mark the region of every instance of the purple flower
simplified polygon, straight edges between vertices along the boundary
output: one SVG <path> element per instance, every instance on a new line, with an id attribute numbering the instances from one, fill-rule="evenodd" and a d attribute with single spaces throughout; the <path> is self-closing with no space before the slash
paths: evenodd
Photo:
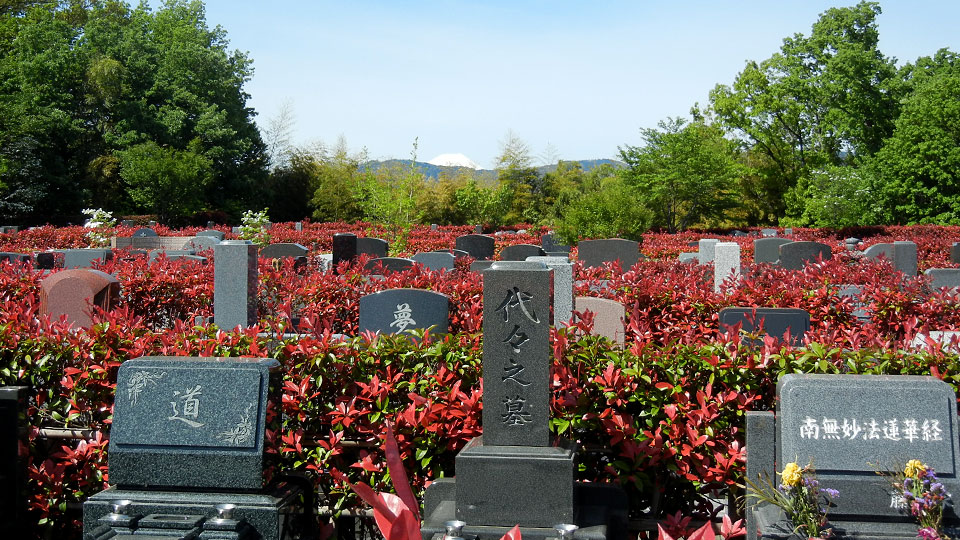
<path id="1" fill-rule="evenodd" d="M 833 489 L 829 488 L 824 488 L 820 491 L 832 499 L 835 499 L 839 497 L 839 494 L 838 490 Z"/>

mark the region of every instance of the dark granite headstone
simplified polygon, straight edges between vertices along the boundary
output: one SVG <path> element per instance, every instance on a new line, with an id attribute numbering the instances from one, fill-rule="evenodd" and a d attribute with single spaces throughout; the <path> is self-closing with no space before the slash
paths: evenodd
<path id="1" fill-rule="evenodd" d="M 70 269 L 77 268 L 91 268 L 94 263 L 105 263 L 113 258 L 113 252 L 109 249 L 68 249 L 63 251 L 64 255 L 64 268 Z"/>
<path id="2" fill-rule="evenodd" d="M 158 224 L 158 222 L 154 220 L 149 220 L 147 223 L 147 227 L 152 228 L 157 226 Z"/>
<path id="3" fill-rule="evenodd" d="M 281 365 L 274 359 L 228 358 L 143 357 L 126 361 L 119 368 L 109 450 L 109 471 L 111 483 L 121 487 L 231 489 L 261 489 L 269 479 L 269 466 L 276 455 L 266 452 L 268 409 L 274 407 L 271 422 L 279 419 L 278 388 Z"/>
<path id="4" fill-rule="evenodd" d="M 848 251 L 856 251 L 859 247 L 859 246 L 862 241 L 861 239 L 854 237 L 850 237 L 845 239 L 844 243 L 845 247 Z"/>
<path id="5" fill-rule="evenodd" d="M 449 318 L 450 302 L 448 296 L 432 291 L 420 289 L 402 288 L 400 289 L 389 289 L 361 297 L 359 307 L 359 329 L 361 333 L 367 331 L 382 333 L 410 333 L 415 330 L 431 328 L 431 334 L 446 334 L 449 330 Z"/>
<path id="6" fill-rule="evenodd" d="M 201 251 L 214 248 L 221 241 L 212 236 L 198 236 L 187 241 L 184 246 L 184 249 L 197 251 Z"/>
<path id="7" fill-rule="evenodd" d="M 239 326 L 245 328 L 257 324 L 257 287 L 258 283 L 257 246 L 246 240 L 227 240 L 214 247 L 214 259 L 215 263 L 214 276 L 214 323 L 222 329 L 230 330 Z"/>
<path id="8" fill-rule="evenodd" d="M 823 243 L 808 241 L 801 241 L 799 242 L 792 242 L 781 245 L 779 249 L 779 266 L 786 269 L 795 270 L 802 270 L 805 265 L 814 262 L 819 258 L 825 261 L 832 259 L 832 252 L 831 247 Z"/>
<path id="9" fill-rule="evenodd" d="M 805 334 L 810 328 L 810 314 L 804 310 L 795 308 L 735 307 L 728 307 L 721 310 L 719 314 L 719 322 L 721 331 L 725 331 L 739 323 L 742 331 L 749 333 L 761 332 L 782 340 L 785 334 L 789 330 L 792 344 L 797 345 L 801 343 Z"/>
<path id="10" fill-rule="evenodd" d="M 49 270 L 56 268 L 58 259 L 62 260 L 64 255 L 62 251 L 47 251 L 45 252 L 40 252 L 36 254 L 36 265 L 38 269 Z"/>
<path id="11" fill-rule="evenodd" d="M 622 270 L 627 271 L 640 260 L 639 243 L 635 241 L 617 238 L 612 239 L 592 240 L 584 240 L 578 243 L 578 258 L 583 262 L 585 267 L 598 267 L 608 262 L 619 261 Z"/>
<path id="12" fill-rule="evenodd" d="M 132 220 L 121 220 L 121 226 L 125 227 L 129 227 L 131 228 L 136 226 L 136 221 Z"/>
<path id="13" fill-rule="evenodd" d="M 85 269 L 74 269 L 57 272 L 43 279 L 40 294 L 41 303 L 40 315 L 49 315 L 52 321 L 66 315 L 67 321 L 82 328 L 89 328 L 92 324 L 91 309 L 95 306 L 105 310 L 111 310 L 119 300 L 120 282 L 113 276 L 97 270 Z"/>
<path id="14" fill-rule="evenodd" d="M 960 268 L 930 268 L 923 273 L 930 279 L 930 287 L 933 291 L 937 291 L 943 288 L 956 291 L 960 286 Z"/>
<path id="15" fill-rule="evenodd" d="M 357 254 L 360 255 L 366 254 L 378 258 L 387 257 L 389 249 L 389 245 L 384 239 L 364 237 L 364 238 L 357 238 Z"/>
<path id="16" fill-rule="evenodd" d="M 778 233 L 779 232 L 775 229 L 771 228 L 764 228 L 760 230 L 760 233 L 762 237 L 776 237 Z"/>
<path id="17" fill-rule="evenodd" d="M 380 257 L 369 260 L 363 268 L 368 271 L 378 273 L 382 275 L 387 273 L 407 271 L 413 267 L 415 263 L 412 259 L 393 257 Z"/>
<path id="18" fill-rule="evenodd" d="M 765 238 L 760 238 L 753 241 L 754 249 L 754 264 L 765 263 L 774 264 L 779 260 L 780 254 L 779 250 L 780 246 L 791 242 L 792 241 L 784 238 L 770 237 Z"/>
<path id="19" fill-rule="evenodd" d="M 333 235 L 332 244 L 332 266 L 335 272 L 337 267 L 342 262 L 347 261 L 351 261 L 358 255 L 357 246 L 358 239 L 354 234 L 348 233 L 338 233 Z"/>
<path id="20" fill-rule="evenodd" d="M 960 242 L 955 242 L 951 244 L 950 253 L 950 261 L 953 263 L 960 263 Z"/>
<path id="21" fill-rule="evenodd" d="M 20 443 L 26 444 L 27 427 L 26 414 L 29 387 L 21 386 L 0 387 L 0 524 L 4 536 L 14 539 L 27 537 L 27 521 L 26 466 L 19 452 Z"/>
<path id="22" fill-rule="evenodd" d="M 206 230 L 196 233 L 196 237 L 210 237 L 215 238 L 219 242 L 224 240 L 226 234 L 222 231 L 211 229 Z"/>
<path id="23" fill-rule="evenodd" d="M 541 238 L 541 246 L 546 253 L 562 252 L 569 253 L 571 249 L 571 246 L 565 244 L 561 244 L 553 233 L 546 233 Z"/>
<path id="24" fill-rule="evenodd" d="M 518 244 L 503 247 L 500 253 L 500 260 L 505 261 L 525 261 L 529 257 L 545 256 L 544 250 L 540 246 L 529 244 Z"/>
<path id="25" fill-rule="evenodd" d="M 457 237 L 455 241 L 455 245 L 456 249 L 467 252 L 470 256 L 478 260 L 487 260 L 493 258 L 495 250 L 495 239 L 489 236 L 476 234 Z"/>
<path id="26" fill-rule="evenodd" d="M 445 270 L 454 270 L 455 266 L 455 257 L 452 253 L 446 252 L 420 252 L 413 255 L 412 260 L 430 270 L 436 271 Z"/>
<path id="27" fill-rule="evenodd" d="M 296 243 L 279 243 L 267 245 L 260 250 L 259 257 L 266 258 L 301 257 L 305 257 L 309 251 L 306 247 Z"/>
<path id="28" fill-rule="evenodd" d="M 814 465 L 822 487 L 838 490 L 840 494 L 830 511 L 831 525 L 845 537 L 866 538 L 916 538 L 916 526 L 901 496 L 891 488 L 889 479 L 876 475 L 878 471 L 896 472 L 910 459 L 917 459 L 936 470 L 938 478 L 951 494 L 960 491 L 960 449 L 955 392 L 948 384 L 936 378 L 915 376 L 823 375 L 786 374 L 778 382 L 775 437 L 777 454 L 771 456 L 767 446 L 749 447 L 748 461 L 759 461 L 752 470 L 779 470 L 788 462 Z M 769 518 L 770 507 L 755 505 L 748 514 L 748 529 L 759 527 L 765 538 L 777 538 L 783 535 L 765 533 L 776 529 L 777 518 Z M 957 518 L 952 504 L 945 505 L 944 518 L 948 525 L 956 526 Z M 747 424 L 749 444 L 754 444 L 757 438 L 750 434 L 754 420 Z"/>
<path id="29" fill-rule="evenodd" d="M 862 300 L 862 289 L 859 285 L 847 284 L 839 287 L 837 294 L 841 297 L 847 297 L 851 298 L 853 305 L 853 310 L 852 315 L 858 322 L 865 323 L 869 322 L 872 316 L 867 303 Z"/>
<path id="30" fill-rule="evenodd" d="M 136 238 L 155 237 L 159 235 L 151 228 L 140 228 L 131 235 Z"/>

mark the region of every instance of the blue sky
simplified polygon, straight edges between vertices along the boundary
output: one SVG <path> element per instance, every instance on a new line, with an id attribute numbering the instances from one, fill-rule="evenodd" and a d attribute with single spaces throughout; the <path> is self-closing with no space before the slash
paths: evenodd
<path id="1" fill-rule="evenodd" d="M 718 83 L 730 84 L 747 60 L 764 60 L 779 49 L 783 38 L 798 32 L 808 35 L 819 14 L 829 8 L 855 4 L 814 0 L 643 1 L 449 0 L 410 1 L 206 0 L 208 24 L 225 28 L 232 48 L 247 52 L 254 62 L 255 76 L 246 86 L 262 127 L 287 104 L 294 116 L 293 137 L 295 144 L 325 143 L 332 146 L 342 134 L 353 151 L 366 148 L 371 159 L 408 158 L 418 137 L 418 159 L 425 161 L 440 153 L 463 153 L 485 167 L 492 167 L 509 130 L 528 144 L 535 158 L 547 154 L 548 145 L 563 159 L 615 158 L 620 144 L 640 144 L 639 130 L 670 116 L 686 116 L 694 102 L 706 103 L 708 92 Z M 881 51 L 902 64 L 945 47 L 960 52 L 960 0 L 886 0 L 878 21 Z"/>

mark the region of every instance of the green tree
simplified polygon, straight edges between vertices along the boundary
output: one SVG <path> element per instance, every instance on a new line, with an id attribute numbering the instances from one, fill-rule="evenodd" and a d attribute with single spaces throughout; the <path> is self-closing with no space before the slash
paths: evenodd
<path id="1" fill-rule="evenodd" d="M 372 173 L 360 167 L 368 160 L 365 152 L 351 153 L 344 138 L 341 137 L 331 153 L 321 146 L 313 152 L 304 152 L 294 156 L 293 161 L 295 165 L 308 171 L 314 178 L 314 189 L 311 203 L 314 219 L 321 221 L 336 221 L 353 222 L 364 216 L 359 197 L 362 185 Z"/>
<path id="2" fill-rule="evenodd" d="M 556 212 L 558 217 L 554 224 L 557 235 L 564 241 L 573 244 L 582 239 L 619 237 L 640 241 L 644 232 L 649 229 L 653 216 L 652 212 L 645 207 L 637 190 L 626 184 L 621 178 L 615 176 L 605 179 L 598 189 L 581 194 L 573 190 L 565 191 L 558 199 Z"/>
<path id="3" fill-rule="evenodd" d="M 211 161 L 198 152 L 191 150 L 179 150 L 160 146 L 151 140 L 131 147 L 120 153 L 120 165 L 121 175 L 127 183 L 130 195 L 134 202 L 156 214 L 159 220 L 166 222 L 180 221 L 202 208 L 204 190 L 213 177 L 213 169 Z"/>
<path id="4" fill-rule="evenodd" d="M 628 184 L 636 189 L 645 206 L 654 212 L 653 225 L 667 229 L 671 233 L 711 219 L 723 220 L 724 212 L 737 205 L 733 188 L 741 170 L 737 160 L 736 143 L 725 138 L 722 128 L 701 119 L 689 123 L 680 118 L 671 118 L 659 123 L 659 129 L 642 129 L 644 145 L 636 147 L 628 145 L 620 148 L 620 156 L 630 166 L 622 173 Z"/>
<path id="5" fill-rule="evenodd" d="M 869 167 L 829 166 L 801 179 L 797 185 L 787 196 L 787 204 L 791 214 L 798 217 L 784 219 L 782 223 L 786 226 L 830 227 L 835 228 L 870 225 L 877 223 L 878 196 Z"/>
<path id="6" fill-rule="evenodd" d="M 501 143 L 501 154 L 496 158 L 499 187 L 497 201 L 502 202 L 502 196 L 508 196 L 507 213 L 501 216 L 491 216 L 493 220 L 490 224 L 515 223 L 539 223 L 544 216 L 544 208 L 541 200 L 542 194 L 542 180 L 532 160 L 529 146 L 512 131 L 508 131 L 506 138 Z"/>

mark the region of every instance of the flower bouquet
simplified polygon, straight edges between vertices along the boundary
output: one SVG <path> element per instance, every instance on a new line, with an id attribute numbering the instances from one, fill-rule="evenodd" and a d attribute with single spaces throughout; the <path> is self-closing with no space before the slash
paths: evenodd
<path id="1" fill-rule="evenodd" d="M 838 491 L 827 488 L 821 488 L 812 465 L 801 467 L 794 461 L 786 465 L 780 474 L 781 480 L 779 486 L 775 487 L 769 478 L 763 479 L 760 486 L 748 480 L 748 496 L 780 508 L 794 527 L 794 532 L 802 534 L 809 538 L 833 538 L 833 530 L 827 526 L 827 508 L 832 500 L 839 496 Z"/>
<path id="2" fill-rule="evenodd" d="M 943 534 L 942 524 L 944 504 L 950 496 L 943 484 L 938 481 L 934 469 L 915 459 L 907 462 L 902 473 L 892 474 L 894 488 L 900 492 L 906 507 L 919 523 L 918 537 L 927 540 L 938 540 L 949 538 Z"/>

